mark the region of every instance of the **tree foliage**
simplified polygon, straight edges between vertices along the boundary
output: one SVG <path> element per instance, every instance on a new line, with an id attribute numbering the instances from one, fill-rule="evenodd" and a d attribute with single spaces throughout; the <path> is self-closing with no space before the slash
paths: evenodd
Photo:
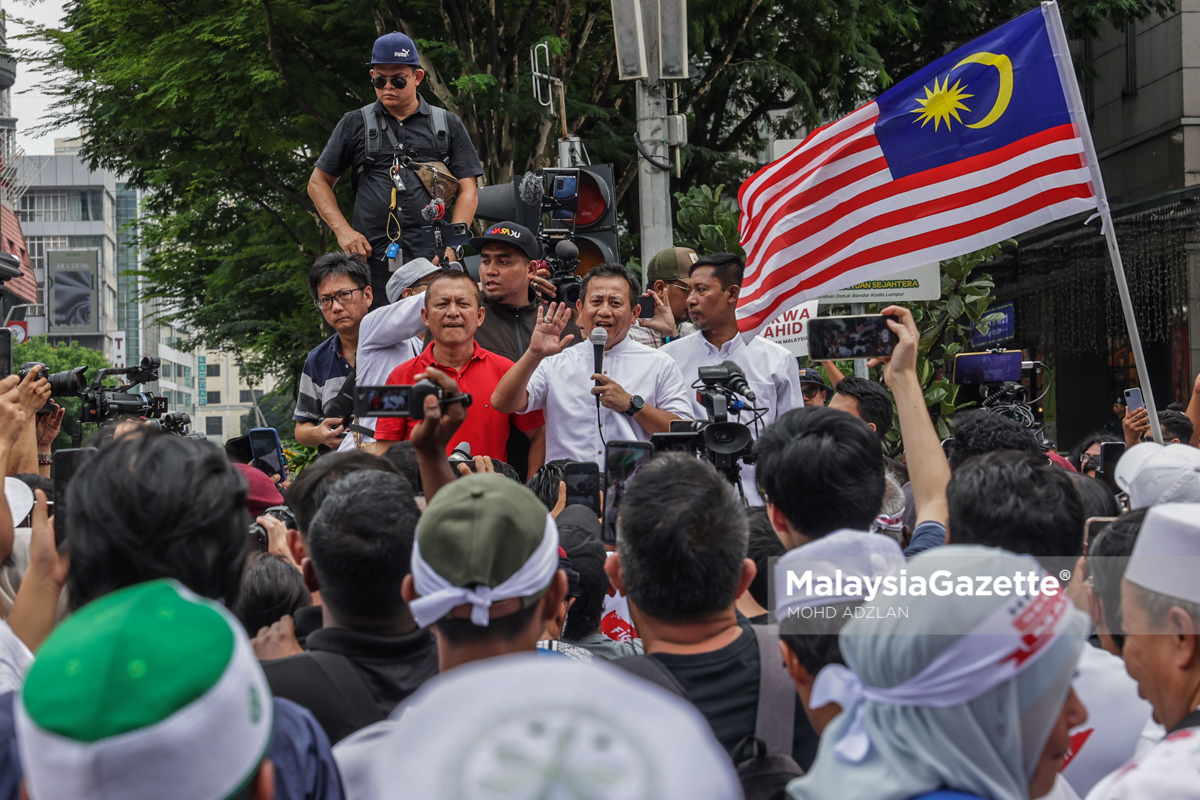
<path id="1" fill-rule="evenodd" d="M 539 41 L 550 45 L 552 72 L 567 82 L 566 117 L 596 163 L 613 162 L 618 172 L 617 196 L 626 230 L 635 230 L 634 84 L 617 80 L 610 4 L 601 0 L 205 0 L 140 2 L 72 0 L 60 29 L 35 29 L 29 37 L 51 47 L 16 53 L 53 97 L 49 127 L 75 123 L 89 132 L 82 155 L 94 167 L 108 168 L 148 192 L 140 233 L 146 279 L 167 314 L 194 334 L 189 345 L 232 350 L 252 376 L 269 370 L 289 382 L 298 375 L 305 355 L 324 335 L 304 288 L 306 265 L 337 244 L 304 191 L 315 160 L 339 117 L 373 99 L 364 63 L 375 36 L 396 28 L 413 36 L 421 48 L 425 98 L 462 116 L 481 156 L 487 184 L 548 164 L 554 152 L 555 123 L 530 93 L 529 49 Z M 672 188 L 685 194 L 696 184 L 736 184 L 757 166 L 765 132 L 790 137 L 848 111 L 934 57 L 1037 4 L 1030 0 L 695 0 L 689 4 L 690 79 L 678 82 L 680 111 L 689 116 L 691 144 L 684 149 L 684 172 Z M 1066 0 L 1063 13 L 1071 33 L 1171 8 L 1171 0 Z M 345 180 L 337 189 L 346 216 L 352 205 Z"/>

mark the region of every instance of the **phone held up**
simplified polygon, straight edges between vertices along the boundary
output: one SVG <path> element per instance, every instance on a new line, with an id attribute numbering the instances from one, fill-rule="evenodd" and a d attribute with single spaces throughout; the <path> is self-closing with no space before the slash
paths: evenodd
<path id="1" fill-rule="evenodd" d="M 604 513 L 601 534 L 601 543 L 614 546 L 616 542 L 615 523 L 625 484 L 639 468 L 653 457 L 655 451 L 653 445 L 647 442 L 614 440 L 607 443 L 605 457 L 605 476 L 606 488 L 603 504 Z"/>
<path id="2" fill-rule="evenodd" d="M 890 356 L 898 343 L 898 338 L 888 326 L 887 321 L 897 319 L 893 316 L 875 315 L 814 317 L 809 320 L 809 357 L 814 361 L 883 357 Z"/>
<path id="3" fill-rule="evenodd" d="M 286 463 L 277 431 L 273 428 L 254 428 L 249 433 L 249 440 L 251 447 L 253 465 L 269 477 L 273 478 L 278 475 L 280 482 L 286 481 L 288 477 Z"/>
<path id="4" fill-rule="evenodd" d="M 566 465 L 564 472 L 564 482 L 566 486 L 566 505 L 582 505 L 588 507 L 598 519 L 601 514 L 601 491 L 599 466 L 593 462 L 574 462 Z"/>

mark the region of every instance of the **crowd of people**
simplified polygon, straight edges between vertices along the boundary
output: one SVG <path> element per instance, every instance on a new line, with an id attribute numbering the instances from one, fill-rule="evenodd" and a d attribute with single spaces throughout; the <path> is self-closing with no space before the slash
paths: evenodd
<path id="1" fill-rule="evenodd" d="M 0 379 L 0 461 L 6 469 L 0 528 L 0 800 L 68 798 L 739 798 L 859 800 L 1196 800 L 1200 790 L 1200 380 L 1192 404 L 1159 415 L 1166 444 L 1151 442 L 1145 410 L 1114 404 L 1114 422 L 1063 457 L 1027 427 L 985 409 L 956 414 L 950 441 L 938 438 L 917 373 L 920 333 L 908 308 L 884 308 L 892 349 L 879 382 L 805 365 L 777 344 L 738 333 L 736 311 L 745 266 L 735 255 L 669 247 L 646 264 L 644 285 L 622 265 L 600 264 L 583 276 L 577 304 L 558 302 L 532 231 L 505 220 L 470 241 L 481 257 L 477 278 L 446 253 L 389 256 L 389 239 L 359 234 L 339 216 L 332 189 L 338 174 L 361 161 L 371 117 L 354 111 L 342 121 L 313 178 L 322 216 L 338 215 L 342 249 L 313 263 L 307 286 L 332 335 L 309 355 L 298 390 L 295 437 L 322 455 L 281 484 L 246 462 L 237 447 L 163 433 L 129 420 L 102 428 L 95 451 L 56 494 L 46 461 L 63 414 L 38 415 L 51 391 L 38 372 Z M 694 432 L 716 413 L 700 376 L 716 366 L 746 405 L 750 441 L 730 466 L 704 450 L 665 448 L 624 475 L 619 508 L 598 510 L 585 492 L 567 492 L 568 477 L 605 470 L 607 445 L 651 443 L 654 434 Z M 382 107 L 411 103 L 387 135 L 444 154 L 459 174 L 459 204 L 473 202 L 472 163 L 456 118 L 447 121 L 413 98 L 421 75 L 411 39 L 392 33 L 376 42 L 372 74 Z M 354 417 L 355 388 L 423 382 L 438 386 L 409 417 Z M 384 197 L 388 171 L 368 163 L 359 184 Z M 1103 459 L 1107 441 L 1128 446 L 1115 467 Z M 897 425 L 902 457 L 884 455 Z M 402 121 L 430 116 L 429 132 Z"/>

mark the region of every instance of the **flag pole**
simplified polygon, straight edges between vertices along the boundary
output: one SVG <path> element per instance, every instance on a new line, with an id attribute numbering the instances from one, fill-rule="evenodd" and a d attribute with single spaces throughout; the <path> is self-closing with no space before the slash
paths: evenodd
<path id="1" fill-rule="evenodd" d="M 1112 265 L 1135 364 L 1153 439 L 1157 444 L 1163 444 L 1163 437 L 1138 328 L 1108 203 L 1084 105 L 1076 80 L 1068 43 L 1056 2 L 1049 0 L 1041 4 L 1043 15 L 1047 22 L 1061 82 L 1068 92 L 1067 100 L 1074 123 L 1080 129 L 1097 202 L 1097 209 Z"/>

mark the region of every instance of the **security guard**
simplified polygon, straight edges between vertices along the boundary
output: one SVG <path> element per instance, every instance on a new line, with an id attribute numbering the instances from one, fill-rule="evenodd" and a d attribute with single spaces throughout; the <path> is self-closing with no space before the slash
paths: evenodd
<path id="1" fill-rule="evenodd" d="M 341 249 L 354 257 L 369 260 L 375 306 L 387 304 L 386 286 L 393 263 L 397 266 L 418 257 L 433 258 L 438 254 L 426 243 L 421 230 L 434 220 L 471 223 L 477 204 L 476 178 L 483 174 L 481 162 L 461 120 L 452 113 L 430 106 L 416 91 L 424 77 L 414 42 L 403 33 L 393 32 L 376 39 L 369 64 L 377 102 L 343 115 L 316 163 L 307 188 L 320 216 L 336 235 Z M 338 205 L 333 188 L 347 169 L 352 169 L 352 186 L 355 196 L 353 224 L 347 222 Z"/>

